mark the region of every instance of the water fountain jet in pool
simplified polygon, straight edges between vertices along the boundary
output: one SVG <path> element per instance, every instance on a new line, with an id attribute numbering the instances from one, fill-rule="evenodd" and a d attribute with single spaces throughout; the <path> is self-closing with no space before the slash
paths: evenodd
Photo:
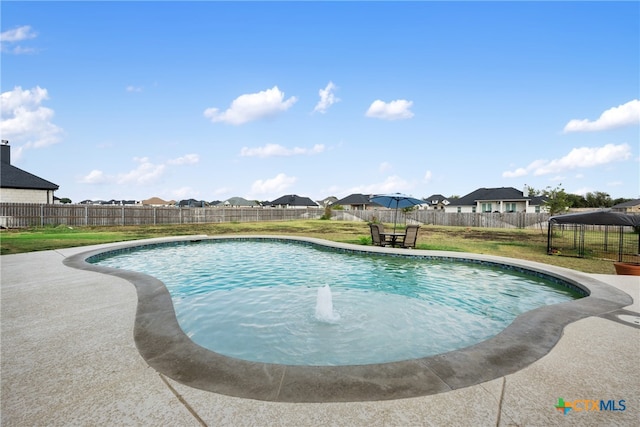
<path id="1" fill-rule="evenodd" d="M 329 284 L 319 288 L 317 294 L 316 308 L 315 315 L 316 319 L 322 322 L 331 323 L 335 323 L 339 321 L 340 317 L 339 313 L 335 312 L 333 307 L 332 293 Z"/>

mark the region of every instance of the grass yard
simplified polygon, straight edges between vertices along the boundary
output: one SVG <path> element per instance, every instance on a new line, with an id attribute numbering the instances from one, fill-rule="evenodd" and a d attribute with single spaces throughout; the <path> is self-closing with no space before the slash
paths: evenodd
<path id="1" fill-rule="evenodd" d="M 299 221 L 196 224 L 113 227 L 71 227 L 63 226 L 13 230 L 1 230 L 0 235 L 0 251 L 2 255 L 124 241 L 156 237 L 203 234 L 208 235 L 241 234 L 289 235 L 315 237 L 340 242 L 359 244 L 371 244 L 370 232 L 367 223 L 358 222 L 312 220 Z M 421 226 L 416 249 L 468 252 L 516 258 L 550 264 L 590 273 L 615 274 L 612 262 L 608 260 L 588 259 L 560 256 L 551 256 L 546 254 L 546 230 L 518 229 L 497 229 L 454 227 Z"/>

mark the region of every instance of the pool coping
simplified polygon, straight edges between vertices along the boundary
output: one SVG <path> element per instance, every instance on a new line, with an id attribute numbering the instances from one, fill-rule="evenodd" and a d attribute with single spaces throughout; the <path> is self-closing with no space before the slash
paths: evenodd
<path id="1" fill-rule="evenodd" d="M 145 242 L 134 241 L 79 253 L 65 259 L 64 264 L 70 267 L 112 275 L 128 280 L 136 287 L 138 302 L 134 330 L 135 343 L 141 355 L 149 365 L 159 372 L 185 385 L 225 395 L 266 401 L 295 403 L 376 401 L 432 395 L 482 383 L 519 371 L 547 354 L 559 340 L 566 325 L 587 317 L 608 314 L 632 303 L 632 298 L 623 292 L 583 273 L 545 264 L 502 257 L 464 253 L 387 248 L 339 243 L 313 238 L 270 235 L 222 236 L 186 236 L 153 240 L 155 244 L 185 241 L 227 239 L 258 239 L 296 241 L 345 251 L 403 256 L 433 257 L 455 260 L 471 260 L 511 266 L 551 276 L 568 282 L 586 291 L 589 295 L 578 300 L 538 308 L 518 316 L 511 325 L 494 337 L 470 347 L 434 356 L 398 362 L 349 366 L 294 366 L 245 361 L 224 356 L 197 345 L 179 327 L 168 290 L 160 280 L 145 274 L 99 266 L 86 262 L 87 258 L 101 253 L 144 245 Z"/>

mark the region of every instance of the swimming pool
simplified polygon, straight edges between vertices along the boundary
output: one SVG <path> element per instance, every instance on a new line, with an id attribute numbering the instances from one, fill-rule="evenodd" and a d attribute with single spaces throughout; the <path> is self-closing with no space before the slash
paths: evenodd
<path id="1" fill-rule="evenodd" d="M 99 246 L 66 258 L 62 262 L 72 268 L 113 276 L 115 282 L 123 279 L 134 285 L 138 299 L 133 335 L 137 347 L 144 360 L 159 373 L 187 386 L 231 396 L 277 402 L 345 402 L 386 400 L 422 396 L 455 390 L 499 378 L 522 369 L 547 354 L 559 340 L 566 325 L 590 316 L 602 316 L 633 303 L 628 295 L 599 281 L 595 276 L 539 263 L 483 255 L 437 251 L 409 250 L 346 244 L 311 238 L 267 236 L 206 236 L 202 235 L 155 239 Z M 342 366 L 300 366 L 248 361 L 222 355 L 194 343 L 179 326 L 171 297 L 164 283 L 151 275 L 92 264 L 86 261 L 148 245 L 179 245 L 189 242 L 212 240 L 247 240 L 284 241 L 310 245 L 346 254 L 368 254 L 372 256 L 409 257 L 421 260 L 450 260 L 502 266 L 506 269 L 538 274 L 558 280 L 588 295 L 576 300 L 540 307 L 517 316 L 510 325 L 493 337 L 471 346 L 441 354 L 396 362 Z M 86 285 L 91 286 L 91 274 L 87 274 Z"/>
<path id="2" fill-rule="evenodd" d="M 347 253 L 293 241 L 242 240 L 209 240 L 138 248 L 122 253 L 102 255 L 94 264 L 145 273 L 160 279 L 169 290 L 180 326 L 195 343 L 226 356 L 257 362 L 310 366 L 355 365 L 393 362 L 441 354 L 476 344 L 498 334 L 520 314 L 542 306 L 569 301 L 584 296 L 557 280 L 495 265 L 436 259 Z M 326 316 L 318 315 L 319 292 L 326 287 L 331 310 Z"/>

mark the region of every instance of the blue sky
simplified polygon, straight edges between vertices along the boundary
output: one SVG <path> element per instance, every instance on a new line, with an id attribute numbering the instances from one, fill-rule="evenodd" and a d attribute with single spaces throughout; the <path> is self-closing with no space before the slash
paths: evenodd
<path id="1" fill-rule="evenodd" d="M 84 199 L 183 199 L 222 200 L 235 196 L 269 201 L 287 193 L 318 199 L 360 193 L 402 192 L 418 197 L 464 195 L 480 187 L 561 187 L 572 193 L 603 191 L 614 197 L 640 198 L 640 4 L 636 2 L 300 2 L 1 2 L 1 44 L 2 139 L 10 140 L 13 164 L 61 186 L 56 195 L 78 202 Z"/>

